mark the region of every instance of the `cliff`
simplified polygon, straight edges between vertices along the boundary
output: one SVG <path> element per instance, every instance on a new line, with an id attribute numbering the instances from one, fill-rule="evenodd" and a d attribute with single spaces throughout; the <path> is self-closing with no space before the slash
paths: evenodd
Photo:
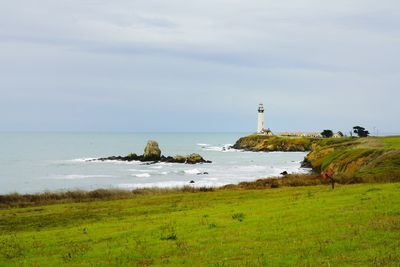
<path id="1" fill-rule="evenodd" d="M 385 182 L 400 181 L 400 136 L 395 137 L 379 137 L 357 138 L 329 139 L 324 139 L 317 142 L 312 145 L 312 151 L 306 156 L 305 161 L 310 164 L 314 171 L 323 175 L 328 172 L 333 173 L 334 177 L 337 181 L 346 183 L 365 182 Z"/>
<path id="2" fill-rule="evenodd" d="M 310 138 L 296 137 L 290 137 L 270 136 L 253 134 L 245 137 L 240 138 L 233 146 L 233 148 L 238 149 L 249 151 L 263 151 L 267 152 L 278 151 L 299 151 L 303 152 L 306 151 L 310 151 L 312 145 L 317 139 Z"/>
<path id="3" fill-rule="evenodd" d="M 330 174 L 339 182 L 345 183 L 368 182 L 385 182 L 400 181 L 400 136 L 386 137 L 377 137 L 357 138 L 353 137 L 343 138 L 335 138 L 319 139 L 295 137 L 266 136 L 253 134 L 239 139 L 232 148 L 250 151 L 263 151 L 267 152 L 276 151 L 310 151 L 310 153 L 306 156 L 302 166 L 312 168 L 314 172 L 323 176 Z"/>

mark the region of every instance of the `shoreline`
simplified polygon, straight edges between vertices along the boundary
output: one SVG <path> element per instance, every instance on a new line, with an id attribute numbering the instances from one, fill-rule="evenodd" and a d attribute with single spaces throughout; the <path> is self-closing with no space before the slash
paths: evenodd
<path id="1" fill-rule="evenodd" d="M 399 180 L 399 168 L 396 164 L 400 154 L 399 146 L 400 142 L 400 137 L 381 137 L 353 138 L 308 140 L 306 143 L 302 137 L 301 142 L 310 145 L 311 151 L 292 151 L 293 145 L 298 145 L 296 138 L 290 138 L 290 143 L 284 143 L 289 139 L 285 138 L 250 135 L 239 139 L 236 144 L 244 140 L 249 144 L 257 149 L 248 146 L 237 148 L 243 151 L 260 152 L 275 154 L 288 153 L 307 153 L 297 168 L 287 167 L 290 177 L 296 176 L 309 177 L 318 174 L 320 179 L 325 176 L 326 172 L 333 170 L 336 182 L 343 184 L 373 182 L 394 182 Z M 229 188 L 239 188 L 245 184 L 249 187 L 266 180 L 273 181 L 283 181 L 287 176 L 278 174 L 266 175 L 262 178 L 254 177 L 246 179 L 237 180 L 233 182 L 226 178 L 230 174 L 226 174 L 224 179 L 207 183 L 208 176 L 186 176 L 187 180 L 153 181 L 149 180 L 137 183 L 133 182 L 124 184 L 96 185 L 90 188 L 84 185 L 72 187 L 60 187 L 60 189 L 46 189 L 29 192 L 19 191 L 0 194 L 0 198 L 7 198 L 11 196 L 26 197 L 45 195 L 60 199 L 67 198 L 71 195 L 85 195 L 85 199 L 101 192 L 108 196 L 117 196 L 116 192 L 123 195 L 127 193 L 136 195 L 145 192 L 181 192 L 188 191 L 192 192 L 218 190 Z M 277 144 L 285 149 L 271 151 L 267 149 L 272 144 Z M 262 183 L 264 189 L 272 184 Z M 140 177 L 146 177 L 141 172 Z M 282 173 L 286 170 L 284 166 Z M 371 166 L 370 162 L 376 165 Z M 299 186 L 303 183 L 299 181 Z"/>
<path id="2" fill-rule="evenodd" d="M 140 196 L 149 196 L 188 193 L 194 193 L 236 190 L 254 190 L 271 189 L 285 187 L 314 186 L 317 185 L 328 185 L 329 181 L 322 178 L 320 175 L 310 173 L 308 174 L 290 174 L 280 177 L 271 177 L 241 182 L 237 184 L 229 184 L 221 186 L 211 186 L 197 187 L 189 185 L 178 187 L 163 188 L 159 187 L 137 188 L 132 190 L 117 188 L 102 188 L 87 191 L 83 190 L 47 191 L 29 194 L 12 193 L 0 195 L 0 209 L 4 209 L 16 207 L 21 207 L 39 206 L 52 204 L 73 203 L 98 201 L 131 199 Z"/>
<path id="3" fill-rule="evenodd" d="M 184 187 L 186 185 L 197 187 L 221 187 L 228 184 L 238 184 L 242 182 L 248 182 L 267 177 L 279 177 L 282 172 L 295 173 L 307 173 L 309 169 L 300 169 L 305 153 L 282 154 L 278 152 L 268 155 L 263 153 L 249 154 L 240 152 L 230 153 L 210 152 L 214 153 L 216 161 L 212 164 L 201 164 L 195 165 L 187 164 L 161 163 L 145 165 L 140 162 L 98 161 L 88 161 L 82 158 L 78 160 L 57 160 L 50 168 L 56 171 L 47 176 L 29 178 L 11 183 L 2 188 L 0 195 L 16 193 L 21 194 L 31 194 L 47 192 L 86 191 L 92 191 L 98 189 L 122 189 L 131 190 L 139 188 L 151 188 L 155 187 L 166 188 Z M 57 173 L 58 164 L 63 168 Z M 25 180 L 29 183 L 21 183 Z M 189 182 L 194 181 L 194 185 Z"/>
<path id="4" fill-rule="evenodd" d="M 287 175 L 280 173 L 275 175 L 254 177 L 245 178 L 231 183 L 218 182 L 216 179 L 214 182 L 205 183 L 196 179 L 197 178 L 204 177 L 208 178 L 209 174 L 206 172 L 199 171 L 200 167 L 193 169 L 184 170 L 183 173 L 188 174 L 187 181 L 151 181 L 140 183 L 135 183 L 117 184 L 108 186 L 88 188 L 76 186 L 76 187 L 65 188 L 47 189 L 32 191 L 21 190 L 23 191 L 12 190 L 4 193 L 0 193 L 0 197 L 10 195 L 27 195 L 50 194 L 62 194 L 68 192 L 91 192 L 99 190 L 107 190 L 114 191 L 112 190 L 128 191 L 156 189 L 159 190 L 179 190 L 188 187 L 196 189 L 203 188 L 212 188 L 217 189 L 232 185 L 238 185 L 242 183 L 251 183 L 261 179 L 278 179 L 283 178 L 288 175 L 309 175 L 313 174 L 312 168 L 302 167 L 303 161 L 299 161 L 298 166 L 294 168 L 287 166 L 287 168 L 277 169 L 281 172 L 287 172 Z M 75 179 L 66 178 L 65 180 L 76 180 L 85 179 L 82 177 L 93 178 L 101 177 L 98 175 L 92 175 L 88 174 L 88 175 L 68 175 L 66 176 L 75 176 L 80 177 Z M 146 172 L 142 172 L 136 176 L 136 177 L 149 179 L 150 175 L 148 177 Z M 289 153 L 287 152 L 269 152 L 272 153 Z M 193 165 L 188 165 L 188 167 L 196 167 Z M 112 161 L 103 161 L 106 162 L 114 162 Z M 289 152 L 293 154 L 297 152 Z M 61 180 L 61 178 L 57 178 L 57 180 Z"/>

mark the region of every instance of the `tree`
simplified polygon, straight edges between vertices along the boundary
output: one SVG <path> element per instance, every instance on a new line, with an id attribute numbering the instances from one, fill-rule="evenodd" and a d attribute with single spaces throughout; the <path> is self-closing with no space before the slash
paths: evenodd
<path id="1" fill-rule="evenodd" d="M 329 138 L 333 136 L 333 131 L 331 130 L 323 130 L 325 131 L 321 132 L 321 135 L 325 138 Z"/>
<path id="2" fill-rule="evenodd" d="M 354 128 L 353 126 L 354 133 L 358 135 L 360 137 L 368 137 L 370 133 L 369 132 L 368 130 L 365 130 L 365 128 L 360 126 L 355 126 Z"/>

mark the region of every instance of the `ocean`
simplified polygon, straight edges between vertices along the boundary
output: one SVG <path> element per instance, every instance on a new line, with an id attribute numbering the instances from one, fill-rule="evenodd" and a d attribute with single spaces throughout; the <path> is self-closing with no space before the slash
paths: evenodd
<path id="1" fill-rule="evenodd" d="M 195 186 L 219 186 L 238 183 L 242 181 L 252 181 L 260 178 L 277 176 L 284 171 L 291 173 L 303 173 L 309 171 L 300 167 L 300 163 L 306 154 L 302 152 L 249 152 L 227 149 L 240 137 L 247 133 L 0 133 L 0 194 L 16 192 L 21 193 L 31 193 L 49 191 L 76 190 L 92 190 L 100 188 L 115 188 L 130 189 L 148 187 L 172 187 L 188 185 Z M 140 162 L 96 161 L 88 161 L 88 159 L 133 153 L 142 154 L 146 143 L 151 139 L 158 142 L 163 155 L 167 156 L 182 155 L 193 153 L 199 153 L 207 160 L 212 160 L 212 164 L 198 164 L 194 165 L 171 163 L 160 163 L 147 165 Z M 196 182 L 191 185 L 190 181 Z"/>

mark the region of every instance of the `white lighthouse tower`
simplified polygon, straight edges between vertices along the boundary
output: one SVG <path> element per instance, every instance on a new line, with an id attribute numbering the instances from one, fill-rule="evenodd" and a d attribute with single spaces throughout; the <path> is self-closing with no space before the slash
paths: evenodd
<path id="1" fill-rule="evenodd" d="M 258 109 L 258 120 L 257 133 L 262 133 L 264 130 L 265 123 L 264 118 L 264 108 L 262 103 L 260 103 Z"/>

